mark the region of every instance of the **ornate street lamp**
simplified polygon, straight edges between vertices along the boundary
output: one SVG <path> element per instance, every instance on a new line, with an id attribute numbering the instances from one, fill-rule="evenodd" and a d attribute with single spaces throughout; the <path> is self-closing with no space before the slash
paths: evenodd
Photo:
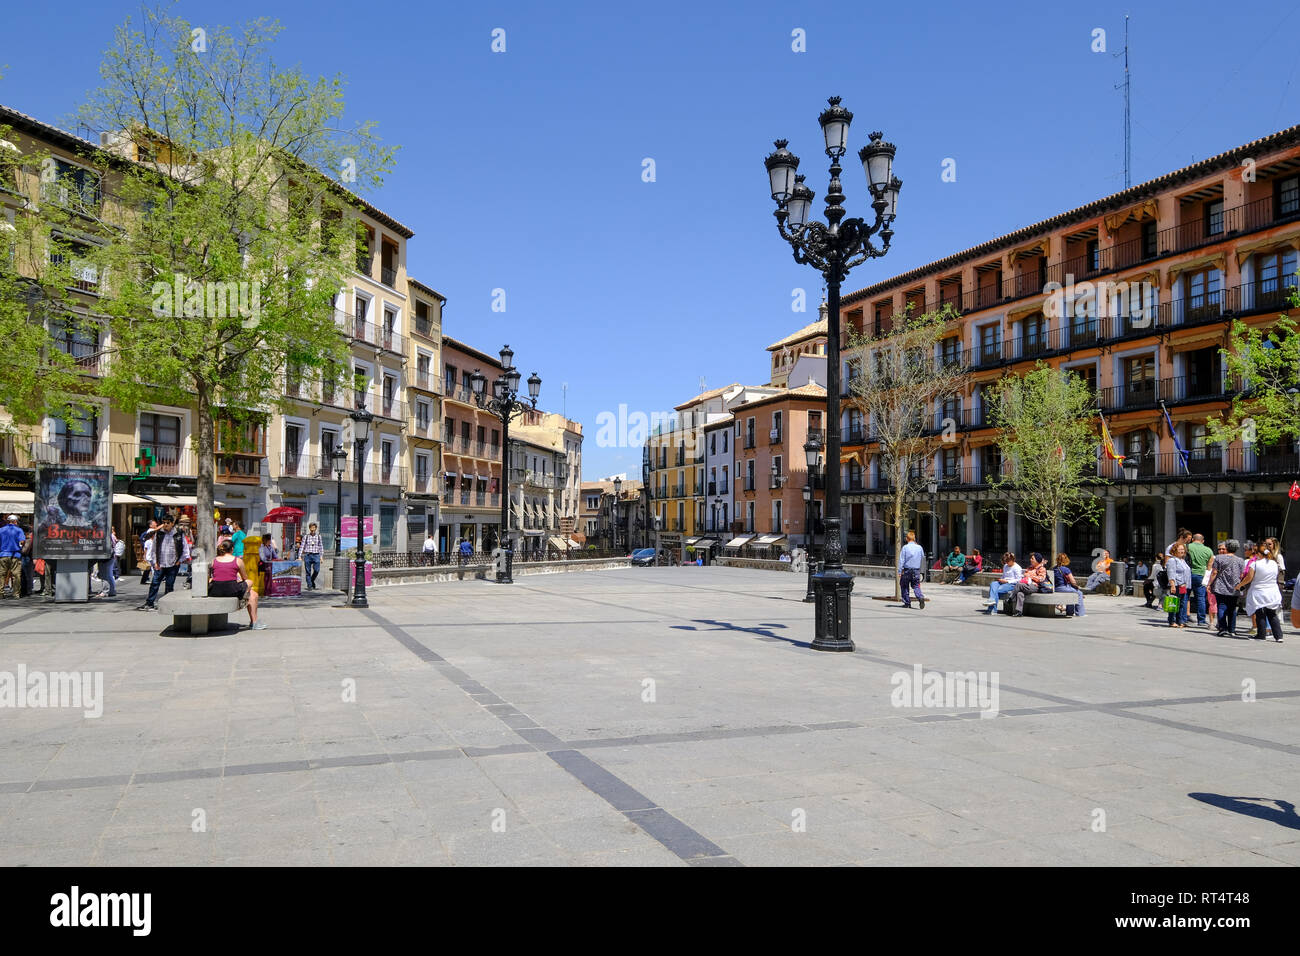
<path id="1" fill-rule="evenodd" d="M 931 578 L 931 569 L 937 556 L 938 542 L 937 497 L 938 481 L 932 476 L 926 485 L 930 498 L 931 542 L 931 554 L 927 563 L 925 579 L 928 584 Z"/>
<path id="2" fill-rule="evenodd" d="M 336 559 L 341 557 L 341 525 L 342 479 L 345 469 L 347 454 L 346 450 L 341 444 L 334 447 L 330 454 L 331 466 L 336 473 L 337 485 L 336 524 L 335 530 L 336 546 Z"/>
<path id="3" fill-rule="evenodd" d="M 1128 485 L 1128 510 L 1130 538 L 1130 551 L 1126 567 L 1126 580 L 1131 586 L 1134 580 L 1135 556 L 1137 545 L 1134 508 L 1134 498 L 1135 486 L 1138 478 L 1140 464 L 1137 458 L 1131 455 L 1124 458 L 1121 465 Z"/>
<path id="4" fill-rule="evenodd" d="M 497 571 L 496 578 L 498 583 L 513 583 L 512 571 L 513 557 L 509 533 L 510 482 L 509 475 L 509 424 L 512 418 L 522 415 L 527 408 L 536 409 L 542 379 L 534 371 L 527 380 L 529 399 L 525 402 L 518 397 L 521 374 L 513 364 L 514 353 L 506 344 L 499 352 L 503 372 L 493 381 L 491 397 L 486 394 L 486 378 L 477 368 L 471 376 L 471 383 L 474 399 L 478 407 L 491 413 L 502 422 L 502 504 L 499 542 L 505 558 L 504 571 Z"/>
<path id="5" fill-rule="evenodd" d="M 364 519 L 365 515 L 364 483 L 365 449 L 369 439 L 373 416 L 363 405 L 359 405 L 349 416 L 354 423 L 355 457 L 358 484 L 357 549 L 352 607 L 368 607 L 365 582 Z"/>
<path id="6" fill-rule="evenodd" d="M 616 477 L 613 481 L 613 486 L 614 492 L 612 504 L 611 527 L 612 553 L 617 553 L 618 549 L 618 514 L 621 497 L 622 480 Z"/>
<path id="7" fill-rule="evenodd" d="M 869 143 L 858 152 L 872 197 L 873 224 L 859 218 L 845 219 L 839 161 L 847 150 L 847 133 L 853 114 L 841 106 L 839 97 L 830 97 L 829 106 L 819 117 L 827 154 L 831 161 L 824 223 L 808 219 L 814 195 L 797 174 L 799 158 L 787 150 L 787 140 L 776 140 L 776 151 L 765 158 L 779 234 L 791 245 L 796 262 L 811 264 L 826 279 L 828 318 L 827 377 L 828 422 L 826 504 L 825 565 L 814 579 L 816 595 L 814 650 L 851 652 L 855 648 L 851 638 L 850 594 L 854 578 L 843 569 L 843 544 L 840 534 L 840 285 L 852 267 L 887 254 L 901 181 L 891 173 L 896 146 L 883 141 L 881 132 L 872 132 Z M 870 240 L 877 232 L 882 243 L 878 249 Z"/>

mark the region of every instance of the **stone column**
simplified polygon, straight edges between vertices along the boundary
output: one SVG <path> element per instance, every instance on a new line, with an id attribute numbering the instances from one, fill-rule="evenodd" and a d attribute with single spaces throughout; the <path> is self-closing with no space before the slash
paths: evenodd
<path id="1" fill-rule="evenodd" d="M 1164 500 L 1164 513 L 1163 536 L 1156 544 L 1157 550 L 1163 551 L 1168 545 L 1174 541 L 1177 532 L 1176 503 L 1174 496 L 1167 495 Z M 1243 526 L 1244 524 L 1244 512 L 1243 514 Z"/>
<path id="2" fill-rule="evenodd" d="M 1017 519 L 1017 509 L 1014 500 L 1007 503 L 1005 517 L 1007 532 L 1006 536 L 1007 550 L 1017 555 L 1017 560 L 1021 558 L 1018 548 Z"/>
<path id="3" fill-rule="evenodd" d="M 1103 526 L 1103 547 L 1109 551 L 1112 557 L 1118 558 L 1117 543 L 1117 534 L 1115 498 L 1108 495 L 1105 499 L 1105 508 Z"/>
<path id="4" fill-rule="evenodd" d="M 1240 542 L 1244 542 L 1246 537 L 1246 523 L 1244 494 L 1234 493 L 1231 496 L 1232 507 L 1231 536 Z"/>

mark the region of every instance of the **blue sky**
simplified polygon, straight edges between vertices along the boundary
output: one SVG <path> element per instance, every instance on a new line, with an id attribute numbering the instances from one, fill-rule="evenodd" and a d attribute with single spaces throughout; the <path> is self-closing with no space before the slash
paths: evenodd
<path id="1" fill-rule="evenodd" d="M 416 230 L 408 251 L 410 272 L 448 297 L 444 331 L 492 353 L 508 341 L 523 371 L 542 375 L 542 404 L 584 423 L 584 477 L 640 471 L 640 448 L 597 446 L 596 421 L 601 411 L 664 411 L 696 394 L 699 384 L 767 381 L 767 345 L 815 318 L 821 277 L 797 263 L 775 232 L 762 160 L 776 137 L 789 138 L 821 206 L 828 176 L 816 116 L 834 93 L 855 113 L 845 180 L 849 216 L 870 213 L 856 151 L 875 128 L 899 146 L 894 171 L 904 180 L 892 251 L 851 274 L 846 293 L 1122 188 L 1122 58 L 1124 13 L 1131 13 L 1134 183 L 1298 122 L 1295 6 L 1284 4 L 1231 8 L 1203 2 L 1088 4 L 1002 3 L 994 14 L 967 4 L 770 3 L 441 3 L 413 4 L 180 2 L 174 10 L 199 25 L 270 17 L 284 24 L 274 54 L 315 73 L 345 73 L 351 118 L 376 120 L 385 141 L 402 145 L 396 170 L 369 200 Z M 0 102 L 59 125 L 98 81 L 97 66 L 117 24 L 140 9 L 135 2 L 67 0 L 54 23 L 39 3 L 6 10 L 6 35 L 36 39 L 0 53 Z M 794 288 L 808 290 L 808 313 L 791 311 Z M 506 289 L 506 312 L 492 312 L 492 289 Z M 1106 29 L 1107 53 L 1091 51 L 1095 28 Z M 506 52 L 490 51 L 494 28 L 505 29 Z M 956 182 L 940 181 L 946 158 L 956 160 Z M 791 50 L 795 29 L 806 31 L 806 53 Z M 642 181 L 644 159 L 654 159 L 655 182 Z"/>

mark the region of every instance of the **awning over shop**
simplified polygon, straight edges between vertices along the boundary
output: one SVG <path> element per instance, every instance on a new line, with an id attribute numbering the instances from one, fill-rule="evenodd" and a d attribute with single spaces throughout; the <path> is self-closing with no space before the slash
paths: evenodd
<path id="1" fill-rule="evenodd" d="M 565 538 L 553 535 L 548 538 L 550 546 L 561 552 L 576 547 L 572 542 L 566 542 Z"/>
<path id="2" fill-rule="evenodd" d="M 724 546 L 727 548 L 738 548 L 742 547 L 751 541 L 753 535 L 745 535 L 734 538 Z"/>
<path id="3" fill-rule="evenodd" d="M 758 537 L 753 543 L 753 547 L 770 547 L 785 541 L 787 537 L 783 534 L 769 534 Z"/>
<path id="4" fill-rule="evenodd" d="M 690 537 L 685 540 L 685 546 L 693 546 L 702 540 L 700 537 Z"/>
<path id="5" fill-rule="evenodd" d="M 147 494 L 143 496 L 146 500 L 145 504 L 150 502 L 167 507 L 197 506 L 197 497 L 193 495 L 173 495 L 157 493 L 159 494 Z M 214 500 L 213 505 L 218 508 L 225 507 L 225 502 Z"/>
<path id="6" fill-rule="evenodd" d="M 531 537 L 538 537 L 543 535 L 544 531 L 540 529 L 526 529 L 521 532 L 526 536 Z"/>
<path id="7" fill-rule="evenodd" d="M 707 550 L 713 547 L 717 543 L 710 539 L 700 539 L 695 545 L 696 549 Z"/>
<path id="8" fill-rule="evenodd" d="M 152 503 L 145 498 L 129 493 L 117 493 L 115 492 L 113 496 L 113 503 L 116 505 L 134 505 L 149 504 Z"/>
<path id="9" fill-rule="evenodd" d="M 0 494 L 0 510 L 6 513 L 15 512 L 32 513 L 34 508 L 34 492 L 18 490 L 2 490 Z"/>

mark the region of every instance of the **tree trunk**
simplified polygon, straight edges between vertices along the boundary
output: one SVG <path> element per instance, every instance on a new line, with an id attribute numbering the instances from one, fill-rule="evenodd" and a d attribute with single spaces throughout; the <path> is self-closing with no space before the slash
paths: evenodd
<path id="1" fill-rule="evenodd" d="M 214 502 L 215 432 L 211 392 L 206 382 L 196 382 L 198 413 L 198 458 L 196 500 L 196 543 L 209 565 L 215 556 L 216 530 L 213 514 L 215 509 Z"/>
<path id="2" fill-rule="evenodd" d="M 1059 522 L 1053 514 L 1051 525 L 1050 539 L 1051 545 L 1051 553 L 1048 559 L 1048 567 L 1052 567 L 1055 565 L 1056 557 L 1059 552 L 1058 528 Z"/>
<path id="3" fill-rule="evenodd" d="M 901 600 L 901 583 L 897 570 L 901 563 L 901 549 L 903 544 L 904 507 L 904 486 L 901 481 L 896 481 L 893 521 L 895 533 L 893 572 L 894 594 L 895 599 Z"/>

